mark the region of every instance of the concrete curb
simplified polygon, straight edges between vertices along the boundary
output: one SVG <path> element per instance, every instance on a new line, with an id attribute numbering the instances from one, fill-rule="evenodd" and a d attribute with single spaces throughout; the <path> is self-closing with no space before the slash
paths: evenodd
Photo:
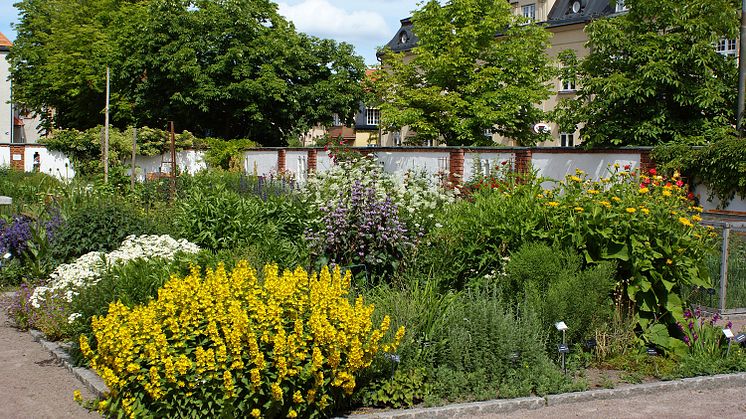
<path id="1" fill-rule="evenodd" d="M 31 329 L 29 332 L 34 340 L 39 343 L 47 350 L 51 353 L 53 357 L 67 369 L 89 390 L 99 399 L 102 399 L 109 390 L 105 383 L 96 373 L 89 369 L 80 367 L 75 367 L 70 356 L 58 343 L 47 341 L 44 337 L 43 333 L 37 330 Z"/>
<path id="2" fill-rule="evenodd" d="M 544 407 L 596 400 L 619 399 L 667 391 L 690 389 L 714 389 L 730 387 L 741 387 L 746 386 L 746 373 L 737 373 L 698 377 L 628 386 L 617 389 L 604 389 L 554 395 L 550 395 L 543 398 L 535 397 L 454 404 L 441 407 L 393 410 L 368 414 L 354 415 L 348 417 L 355 419 L 392 419 L 465 418 L 477 415 L 504 413 L 520 410 L 540 409 Z"/>

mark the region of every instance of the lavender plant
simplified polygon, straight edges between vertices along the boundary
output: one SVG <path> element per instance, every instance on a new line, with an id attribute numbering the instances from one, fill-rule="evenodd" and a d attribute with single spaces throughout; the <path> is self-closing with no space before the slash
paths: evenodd
<path id="1" fill-rule="evenodd" d="M 321 208 L 322 216 L 316 227 L 308 230 L 307 235 L 313 256 L 322 264 L 335 263 L 345 266 L 364 265 L 368 272 L 375 276 L 396 270 L 405 254 L 414 247 L 419 233 L 410 231 L 399 218 L 399 209 L 390 196 L 379 197 L 378 191 L 373 185 L 366 186 L 357 179 L 352 184 L 349 194 L 340 192 L 336 199 L 329 202 Z"/>

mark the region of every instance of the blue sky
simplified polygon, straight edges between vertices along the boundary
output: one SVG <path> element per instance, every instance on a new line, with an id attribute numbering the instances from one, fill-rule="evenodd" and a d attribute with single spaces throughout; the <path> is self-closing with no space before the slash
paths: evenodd
<path id="1" fill-rule="evenodd" d="M 386 44 L 395 34 L 399 26 L 399 20 L 409 16 L 421 0 L 276 0 L 279 6 L 280 13 L 295 23 L 297 30 L 311 35 L 343 41 L 353 44 L 357 53 L 365 58 L 367 64 L 371 65 L 376 63 L 375 55 L 376 47 Z M 15 33 L 10 24 L 17 21 L 17 13 L 13 6 L 14 0 L 0 0 L 0 31 L 11 40 L 15 40 Z"/>

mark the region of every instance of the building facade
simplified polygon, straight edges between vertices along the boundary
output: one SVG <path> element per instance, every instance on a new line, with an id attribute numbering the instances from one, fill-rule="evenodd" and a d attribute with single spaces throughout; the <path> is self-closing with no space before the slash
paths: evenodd
<path id="1" fill-rule="evenodd" d="M 7 58 L 12 44 L 1 32 L 0 35 L 0 143 L 11 143 L 13 134 L 13 114 L 11 101 L 12 97 L 11 91 L 10 70 L 10 64 Z"/>

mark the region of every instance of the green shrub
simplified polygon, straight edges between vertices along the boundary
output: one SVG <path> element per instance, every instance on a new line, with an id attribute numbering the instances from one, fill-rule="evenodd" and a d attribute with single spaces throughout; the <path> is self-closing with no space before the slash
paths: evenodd
<path id="1" fill-rule="evenodd" d="M 118 247 L 127 236 L 155 233 L 154 229 L 146 214 L 134 205 L 122 199 L 106 196 L 80 203 L 78 207 L 68 207 L 69 213 L 55 240 L 52 250 L 55 257 L 61 261 L 66 261 L 92 251 L 109 251 Z"/>
<path id="2" fill-rule="evenodd" d="M 597 265 L 582 269 L 582 259 L 575 251 L 549 247 L 543 244 L 526 244 L 512 255 L 506 267 L 507 278 L 509 286 L 501 291 L 504 298 L 510 301 L 511 297 L 519 302 L 522 298 L 540 314 L 544 329 L 552 333 L 550 338 L 552 353 L 554 344 L 561 339 L 553 324 L 562 320 L 568 325 L 567 338 L 569 343 L 577 343 L 591 336 L 596 329 L 611 320 L 613 311 L 611 297 L 614 286 L 615 264 L 610 262 L 603 262 Z"/>

